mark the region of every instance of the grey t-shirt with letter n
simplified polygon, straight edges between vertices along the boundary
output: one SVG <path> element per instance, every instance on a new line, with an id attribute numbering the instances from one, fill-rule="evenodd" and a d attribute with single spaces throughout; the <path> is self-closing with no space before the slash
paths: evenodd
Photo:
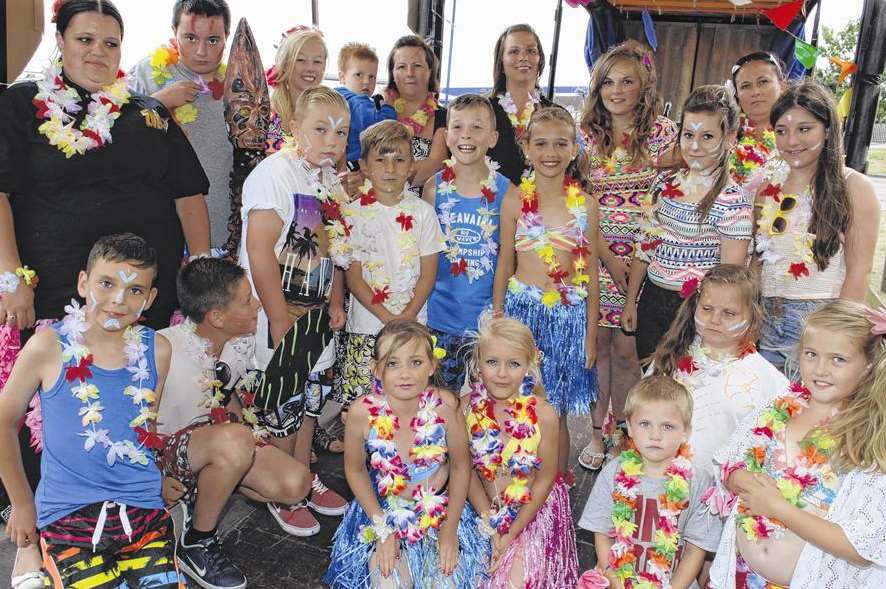
<path id="1" fill-rule="evenodd" d="M 211 91 L 199 94 L 192 104 L 197 110 L 197 118 L 192 122 L 180 124 L 193 147 L 210 182 L 209 192 L 205 197 L 209 213 L 210 227 L 210 243 L 213 248 L 221 248 L 228 239 L 227 225 L 230 214 L 230 175 L 233 165 L 233 147 L 229 140 L 224 115 L 224 103 L 217 88 L 215 97 Z M 200 76 L 184 67 L 181 63 L 168 67 L 172 77 L 161 85 L 154 78 L 149 56 L 139 62 L 129 73 L 130 86 L 138 92 L 150 95 L 164 87 L 177 81 L 197 81 Z"/>
<path id="2" fill-rule="evenodd" d="M 689 505 L 678 516 L 678 527 L 680 534 L 680 544 L 672 570 L 676 570 L 685 541 L 710 552 L 716 551 L 722 530 L 722 521 L 708 512 L 700 499 L 701 495 L 713 482 L 702 468 L 695 467 L 690 483 Z M 634 522 L 637 526 L 633 538 L 637 555 L 637 570 L 645 570 L 647 550 L 652 546 L 658 515 L 658 497 L 664 493 L 666 479 L 641 475 Z M 612 521 L 614 480 L 621 464 L 617 458 L 608 462 L 598 476 L 578 523 L 579 527 L 597 533 L 609 534 L 613 529 Z"/>

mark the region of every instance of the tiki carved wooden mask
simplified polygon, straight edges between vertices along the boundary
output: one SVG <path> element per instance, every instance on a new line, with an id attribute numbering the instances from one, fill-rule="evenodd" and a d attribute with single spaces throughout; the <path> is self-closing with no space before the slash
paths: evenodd
<path id="1" fill-rule="evenodd" d="M 236 149 L 264 149 L 270 121 L 270 102 L 268 88 L 259 52 L 249 26 L 245 18 L 241 18 L 233 38 L 229 56 L 224 88 L 225 118 L 230 139 Z"/>

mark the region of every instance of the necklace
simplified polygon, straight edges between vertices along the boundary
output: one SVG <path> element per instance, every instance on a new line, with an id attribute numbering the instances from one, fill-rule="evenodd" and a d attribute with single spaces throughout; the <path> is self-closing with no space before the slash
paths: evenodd
<path id="1" fill-rule="evenodd" d="M 495 416 L 493 400 L 489 398 L 485 386 L 481 383 L 472 384 L 470 396 L 470 411 L 465 418 L 471 438 L 470 445 L 474 465 L 485 480 L 494 481 L 499 469 L 506 465 L 511 471 L 512 481 L 493 501 L 494 512 L 488 523 L 502 535 L 506 534 L 518 514 L 520 507 L 530 501 L 532 497 L 529 485 L 531 473 L 540 467 L 541 461 L 538 455 L 538 446 L 541 439 L 535 407 L 538 401 L 526 383 L 516 395 L 506 400 L 504 431 L 510 437 L 506 445 L 501 440 L 501 428 Z"/>
<path id="2" fill-rule="evenodd" d="M 482 206 L 477 211 L 480 218 L 479 224 L 483 241 L 480 247 L 480 257 L 476 265 L 469 265 L 466 259 L 460 255 L 461 249 L 452 227 L 454 216 L 451 210 L 461 201 L 452 194 L 458 192 L 455 183 L 456 176 L 454 159 L 445 160 L 441 176 L 441 181 L 437 187 L 437 193 L 446 197 L 446 201 L 439 206 L 440 211 L 438 217 L 446 239 L 444 252 L 451 265 L 450 272 L 455 277 L 466 274 L 469 284 L 494 269 L 494 258 L 497 253 L 497 245 L 493 237 L 497 227 L 492 220 L 496 213 L 489 208 L 496 198 L 496 184 L 498 164 L 494 162 L 488 156 L 484 159 L 489 172 L 486 179 L 481 182 L 481 194 Z"/>
<path id="3" fill-rule="evenodd" d="M 37 120 L 48 119 L 38 127 L 38 132 L 48 138 L 49 144 L 56 147 L 69 158 L 75 155 L 83 155 L 86 151 L 103 147 L 107 143 L 112 142 L 111 131 L 115 121 L 120 116 L 122 107 L 129 102 L 130 94 L 124 74 L 111 84 L 92 94 L 85 118 L 78 127 L 74 127 L 75 119 L 73 114 L 82 111 L 78 90 L 64 83 L 61 62 L 56 60 L 44 71 L 43 78 L 37 81 L 38 92 L 32 100 L 37 109 L 36 116 Z"/>
<path id="4" fill-rule="evenodd" d="M 376 489 L 378 496 L 382 499 L 386 525 L 390 527 L 398 538 L 413 543 L 420 541 L 430 529 L 438 529 L 446 516 L 446 506 L 448 502 L 446 495 L 437 495 L 434 488 L 417 485 L 410 498 L 401 496 L 410 479 L 408 466 L 400 456 L 395 438 L 400 426 L 398 417 L 391 408 L 383 391 L 378 390 L 373 394 L 367 396 L 362 400 L 369 410 L 369 428 L 375 431 L 375 437 L 366 441 L 370 467 L 377 474 Z M 442 403 L 439 394 L 430 386 L 420 394 L 416 416 L 410 420 L 410 427 L 414 433 L 414 443 L 410 451 L 410 457 L 416 466 L 429 467 L 443 463 L 447 457 L 445 423 L 436 410 Z M 378 539 L 377 533 L 370 524 L 360 527 L 359 534 L 363 542 L 370 543 Z"/>
<path id="5" fill-rule="evenodd" d="M 150 62 L 153 81 L 162 88 L 175 76 L 171 70 L 172 66 L 178 65 L 180 61 L 180 54 L 177 48 L 172 45 L 161 45 L 150 55 Z M 222 61 L 217 69 L 213 80 L 207 83 L 198 75 L 192 77 L 183 71 L 182 75 L 201 86 L 199 93 L 203 95 L 211 95 L 214 100 L 221 100 L 224 90 L 224 81 L 227 65 Z M 180 124 L 190 124 L 196 121 L 199 115 L 199 110 L 191 101 L 173 109 L 173 115 Z"/>
<path id="6" fill-rule="evenodd" d="M 773 249 L 772 238 L 789 233 L 793 241 L 793 257 L 786 261 L 786 272 L 796 280 L 810 276 L 810 266 L 814 264 L 814 257 L 812 249 L 816 235 L 805 231 L 789 231 L 789 217 L 797 210 L 803 208 L 805 213 L 810 206 L 809 198 L 809 187 L 807 186 L 802 195 L 783 193 L 782 187 L 790 172 L 780 167 L 772 175 L 764 178 L 764 186 L 760 193 L 765 199 L 757 222 L 758 228 L 756 234 L 756 250 L 764 264 L 780 264 L 784 258 Z"/>
<path id="7" fill-rule="evenodd" d="M 398 121 L 410 127 L 416 137 L 420 136 L 424 129 L 427 125 L 438 106 L 438 102 L 433 93 L 428 93 L 426 98 L 416 111 L 410 115 L 405 115 L 406 104 L 406 100 L 401 97 L 398 92 L 391 89 L 388 93 L 388 101 L 393 103 L 394 108 L 397 113 Z"/>
<path id="8" fill-rule="evenodd" d="M 775 135 L 774 131 L 770 128 L 765 129 L 758 137 L 756 130 L 750 123 L 749 119 L 743 116 L 741 120 L 741 138 L 729 157 L 729 169 L 735 182 L 739 184 L 744 183 L 753 172 L 765 163 L 776 150 Z"/>
<path id="9" fill-rule="evenodd" d="M 794 466 L 771 472 L 775 467 L 770 464 L 769 473 L 776 480 L 776 484 L 784 499 L 796 507 L 804 508 L 803 496 L 823 488 L 823 479 L 829 470 L 828 461 L 836 442 L 832 436 L 820 427 L 816 427 L 806 435 L 799 444 L 801 451 Z M 788 422 L 806 408 L 811 395 L 810 391 L 795 381 L 787 394 L 774 400 L 769 408 L 764 410 L 752 432 L 756 443 L 746 451 L 745 466 L 750 473 L 763 473 L 767 462 L 777 446 L 776 434 L 785 432 Z M 770 537 L 780 537 L 786 528 L 778 519 L 749 515 L 743 505 L 739 503 L 736 523 L 752 543 Z M 834 493 L 825 493 L 825 503 L 830 504 L 834 498 Z"/>
<path id="10" fill-rule="evenodd" d="M 626 588 L 660 589 L 669 586 L 671 573 L 680 539 L 678 519 L 683 510 L 688 506 L 689 482 L 693 474 L 690 449 L 687 443 L 681 445 L 671 463 L 664 472 L 665 482 L 665 491 L 658 499 L 658 516 L 651 546 L 648 550 L 646 571 L 637 571 L 633 534 L 638 530 L 635 521 L 637 509 L 637 499 L 644 467 L 643 459 L 632 443 L 619 457 L 620 465 L 615 477 L 615 483 L 612 495 L 613 503 L 613 514 L 614 542 L 609 553 L 609 565 L 616 573 Z"/>
<path id="11" fill-rule="evenodd" d="M 522 112 L 518 113 L 517 107 L 510 92 L 509 91 L 497 96 L 499 104 L 507 115 L 509 120 L 515 131 L 516 139 L 519 141 L 523 136 L 536 106 L 540 101 L 538 93 L 534 88 L 528 95 L 528 100 Z"/>
<path id="12" fill-rule="evenodd" d="M 553 290 L 545 291 L 542 296 L 542 302 L 551 309 L 558 303 L 574 306 L 587 297 L 587 290 L 584 285 L 589 282 L 587 258 L 589 243 L 585 235 L 587 227 L 587 214 L 585 197 L 577 181 L 568 176 L 564 176 L 565 206 L 575 219 L 573 235 L 576 245 L 570 250 L 574 257 L 572 262 L 573 275 L 567 284 L 568 272 L 562 268 L 550 237 L 550 232 L 545 225 L 538 206 L 538 196 L 534 172 L 522 180 L 520 185 L 522 205 L 521 212 L 521 219 L 528 233 L 537 236 L 533 248 L 538 256 L 547 267 L 547 274 L 555 286 Z"/>
<path id="13" fill-rule="evenodd" d="M 738 349 L 737 354 L 727 354 L 720 358 L 711 358 L 710 349 L 703 345 L 700 337 L 696 336 L 687 354 L 678 359 L 674 379 L 690 388 L 690 390 L 704 386 L 708 381 L 718 379 L 728 372 L 735 363 L 756 352 L 755 346 L 751 343 L 746 344 Z"/>
<path id="14" fill-rule="evenodd" d="M 134 429 L 139 447 L 130 439 L 115 441 L 110 438 L 110 430 L 96 427 L 103 419 L 102 413 L 105 408 L 101 403 L 101 393 L 98 387 L 90 381 L 92 375 L 93 356 L 84 342 L 84 334 L 89 328 L 86 318 L 86 309 L 73 299 L 65 309 L 66 314 L 58 331 L 64 338 L 62 356 L 64 363 L 73 362 L 65 370 L 65 381 L 72 383 L 71 392 L 83 405 L 78 412 L 84 430 L 78 435 L 85 437 L 84 450 L 88 453 L 99 444 L 107 450 L 107 464 L 113 467 L 117 460 L 128 459 L 131 464 L 146 466 L 150 463 L 143 446 L 154 447 L 154 441 L 143 426 L 157 417 L 151 406 L 156 400 L 155 392 L 141 385 L 150 378 L 150 372 L 145 354 L 149 348 L 142 341 L 147 338 L 147 328 L 140 326 L 129 326 L 123 331 L 124 351 L 127 360 L 126 371 L 131 373 L 131 383 L 124 388 L 123 393 L 138 409 L 138 414 L 130 421 L 129 426 Z"/>

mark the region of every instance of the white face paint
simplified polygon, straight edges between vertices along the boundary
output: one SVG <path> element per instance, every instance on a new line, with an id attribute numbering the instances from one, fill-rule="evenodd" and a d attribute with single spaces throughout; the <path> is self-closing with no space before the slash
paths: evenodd
<path id="1" fill-rule="evenodd" d="M 749 325 L 749 320 L 743 320 L 738 323 L 730 327 L 725 327 L 721 330 L 733 336 L 739 336 L 744 334 Z M 701 319 L 695 314 L 694 319 L 697 331 L 700 331 L 709 328 L 708 324 Z"/>
<path id="2" fill-rule="evenodd" d="M 146 305 L 146 301 L 147 300 L 143 301 L 136 316 L 137 318 L 141 317 Z"/>
<path id="3" fill-rule="evenodd" d="M 691 145 L 691 149 L 696 150 L 700 149 L 699 148 L 699 145 L 697 141 L 698 140 L 694 140 Z"/>
<path id="4" fill-rule="evenodd" d="M 118 330 L 122 328 L 118 320 L 114 318 L 109 318 L 103 324 L 106 329 L 113 330 Z"/>
<path id="5" fill-rule="evenodd" d="M 329 123 L 333 130 L 337 129 L 342 123 L 343 121 L 343 117 L 339 117 L 335 119 L 334 120 L 332 116 L 328 116 Z"/>
<path id="6" fill-rule="evenodd" d="M 689 124 L 689 126 L 692 130 L 696 131 L 698 130 L 702 127 L 703 123 L 699 121 L 694 121 Z"/>
<path id="7" fill-rule="evenodd" d="M 90 299 L 90 307 L 93 312 L 97 307 L 98 305 L 98 302 L 94 294 L 90 291 L 89 295 Z"/>
<path id="8" fill-rule="evenodd" d="M 135 271 L 128 275 L 126 273 L 124 270 L 119 270 L 118 275 L 120 276 L 121 280 L 124 284 L 129 284 L 133 282 L 137 279 L 138 275 Z"/>
<path id="9" fill-rule="evenodd" d="M 113 301 L 114 303 L 119 305 L 123 304 L 125 295 L 126 286 L 119 288 Z"/>
<path id="10" fill-rule="evenodd" d="M 789 113 L 787 116 L 786 114 L 786 119 L 788 123 L 792 122 L 792 117 Z"/>

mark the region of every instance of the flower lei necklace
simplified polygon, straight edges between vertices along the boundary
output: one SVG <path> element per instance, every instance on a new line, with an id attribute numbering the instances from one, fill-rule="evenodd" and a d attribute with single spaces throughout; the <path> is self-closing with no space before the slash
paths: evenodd
<path id="1" fill-rule="evenodd" d="M 567 284 L 568 272 L 562 268 L 539 210 L 538 197 L 534 173 L 522 179 L 520 187 L 522 204 L 521 218 L 529 233 L 535 236 L 536 244 L 533 249 L 547 267 L 547 274 L 555 286 L 554 290 L 545 291 L 542 296 L 542 303 L 552 309 L 559 302 L 565 305 L 574 305 L 587 297 L 587 290 L 584 285 L 591 279 L 586 272 L 588 268 L 587 260 L 589 243 L 585 235 L 587 227 L 587 218 L 586 201 L 578 182 L 568 176 L 564 176 L 565 205 L 576 221 L 576 229 L 574 233 L 576 245 L 571 251 L 573 255 L 573 275 Z"/>
<path id="2" fill-rule="evenodd" d="M 160 45 L 150 56 L 150 65 L 154 82 L 163 88 L 174 76 L 170 68 L 180 62 L 180 53 L 174 45 Z M 222 61 L 216 70 L 215 77 L 211 82 L 207 83 L 199 76 L 192 80 L 201 86 L 200 94 L 211 94 L 214 100 L 221 100 L 224 89 L 224 81 L 227 65 Z M 173 110 L 174 117 L 180 124 L 189 124 L 194 122 L 198 119 L 199 111 L 193 103 L 186 103 Z"/>
<path id="3" fill-rule="evenodd" d="M 762 207 L 758 221 L 758 230 L 756 236 L 756 250 L 760 255 L 763 263 L 777 264 L 783 258 L 773 250 L 771 240 L 778 234 L 773 231 L 773 224 L 778 216 L 785 220 L 786 228 L 782 235 L 787 234 L 787 218 L 800 208 L 809 206 L 809 187 L 800 195 L 783 193 L 782 186 L 787 177 L 786 172 L 780 180 L 774 178 L 765 185 L 761 192 L 766 199 Z M 810 276 L 810 266 L 814 264 L 814 257 L 812 249 L 815 239 L 815 235 L 805 230 L 800 232 L 794 231 L 789 232 L 793 239 L 794 257 L 788 260 L 786 272 L 796 280 Z M 795 199 L 796 203 L 789 211 L 781 211 L 781 204 L 783 199 L 788 197 Z"/>
<path id="4" fill-rule="evenodd" d="M 536 411 L 537 398 L 532 394 L 530 386 L 524 382 L 519 393 L 506 401 L 504 429 L 509 438 L 506 445 L 501 442 L 501 428 L 494 414 L 494 401 L 490 399 L 483 383 L 472 384 L 470 396 L 470 411 L 466 417 L 467 428 L 471 436 L 470 445 L 474 466 L 486 480 L 495 481 L 498 469 L 505 466 L 511 471 L 512 481 L 493 501 L 493 513 L 488 524 L 502 535 L 507 533 L 518 514 L 520 507 L 530 501 L 532 496 L 529 486 L 530 476 L 534 470 L 540 468 L 541 460 L 538 456 L 538 448 L 541 438 Z"/>
<path id="5" fill-rule="evenodd" d="M 739 348 L 736 354 L 729 354 L 719 358 L 710 357 L 710 350 L 702 344 L 700 336 L 696 336 L 687 353 L 678 359 L 674 379 L 687 386 L 698 387 L 703 386 L 705 381 L 709 378 L 715 379 L 720 377 L 729 370 L 734 363 L 757 351 L 753 343 L 749 343 Z"/>
<path id="6" fill-rule="evenodd" d="M 350 235 L 352 227 L 348 224 L 343 215 L 342 207 L 350 201 L 336 174 L 335 170 L 331 167 L 316 168 L 303 159 L 299 158 L 304 170 L 308 176 L 308 180 L 312 191 L 320 203 L 321 213 L 324 224 L 330 243 L 329 248 L 331 256 L 338 256 L 347 250 L 346 237 Z"/>
<path id="7" fill-rule="evenodd" d="M 516 140 L 520 140 L 523 136 L 536 106 L 540 101 L 538 93 L 534 88 L 528 95 L 528 100 L 522 112 L 518 113 L 517 107 L 510 92 L 506 92 L 497 96 L 499 104 L 507 115 L 511 124 L 515 131 Z"/>
<path id="8" fill-rule="evenodd" d="M 373 525 L 360 526 L 359 535 L 364 544 L 382 540 L 392 533 L 410 543 L 419 542 L 430 529 L 439 529 L 446 516 L 446 506 L 448 502 L 446 495 L 437 495 L 434 488 L 417 485 L 411 499 L 401 496 L 410 479 L 408 467 L 399 454 L 395 437 L 400 426 L 398 417 L 391 408 L 384 393 L 376 387 L 376 392 L 364 398 L 363 402 L 369 409 L 369 427 L 375 431 L 376 436 L 367 440 L 366 445 L 371 469 L 377 473 L 376 488 L 378 495 L 387 505 L 384 520 Z M 444 421 L 437 413 L 436 408 L 442 404 L 439 394 L 431 386 L 420 393 L 417 414 L 410 420 L 410 427 L 414 433 L 414 444 L 410 451 L 410 457 L 414 465 L 421 467 L 430 467 L 444 462 L 448 454 Z"/>
<path id="9" fill-rule="evenodd" d="M 99 444 L 107 450 L 107 462 L 111 467 L 120 459 L 128 459 L 131 464 L 145 466 L 149 465 L 149 458 L 143 447 L 154 447 L 151 436 L 143 426 L 148 422 L 156 419 L 156 414 L 150 407 L 157 400 L 154 391 L 141 385 L 150 377 L 146 354 L 148 347 L 143 342 L 147 335 L 147 328 L 135 325 L 127 327 L 123 333 L 124 351 L 127 361 L 126 369 L 131 375 L 132 383 L 124 388 L 123 393 L 138 409 L 138 414 L 128 424 L 133 428 L 140 443 L 138 447 L 131 439 L 115 441 L 110 438 L 110 430 L 96 427 L 103 419 L 100 389 L 88 380 L 92 378 L 93 356 L 84 342 L 84 334 L 89 328 L 86 318 L 86 308 L 79 305 L 77 301 L 72 299 L 71 304 L 65 307 L 66 313 L 58 333 L 67 339 L 61 343 L 63 363 L 73 362 L 65 370 L 65 380 L 72 384 L 70 393 L 84 405 L 78 411 L 84 431 L 78 434 L 86 438 L 83 449 L 88 453 Z"/>
<path id="10" fill-rule="evenodd" d="M 80 98 L 78 91 L 65 83 L 62 76 L 62 66 L 60 61 L 55 61 L 44 71 L 43 78 L 37 81 L 38 92 L 33 99 L 33 103 L 37 108 L 36 116 L 37 120 L 48 119 L 38 127 L 38 132 L 48 138 L 49 144 L 56 147 L 69 158 L 75 155 L 83 155 L 86 151 L 103 147 L 107 143 L 112 143 L 111 130 L 115 121 L 120 116 L 122 107 L 129 102 L 130 94 L 124 74 L 120 71 L 116 81 L 96 92 L 92 93 L 85 117 L 77 129 L 73 114 L 81 111 Z"/>
<path id="11" fill-rule="evenodd" d="M 665 492 L 657 498 L 659 514 L 651 546 L 647 553 L 647 570 L 637 572 L 633 536 L 637 529 L 635 521 L 638 492 L 640 488 L 644 465 L 642 457 L 631 442 L 629 448 L 619 456 L 620 465 L 614 480 L 612 521 L 614 530 L 614 542 L 609 552 L 608 563 L 627 589 L 660 589 L 669 586 L 673 564 L 680 541 L 678 518 L 689 502 L 689 482 L 693 474 L 690 449 L 686 442 L 680 446 L 673 460 L 664 472 L 665 481 Z"/>
<path id="12" fill-rule="evenodd" d="M 803 495 L 816 491 L 823 485 L 822 480 L 836 442 L 830 434 L 818 427 L 813 429 L 799 444 L 802 453 L 797 457 L 795 466 L 786 468 L 776 474 L 776 484 L 784 499 L 796 507 L 804 508 Z M 750 473 L 763 473 L 767 460 L 777 444 L 776 433 L 785 432 L 787 424 L 807 406 L 811 393 L 807 388 L 796 382 L 791 384 L 788 394 L 774 400 L 771 406 L 762 413 L 753 432 L 756 443 L 747 450 L 744 467 Z M 749 515 L 743 505 L 739 503 L 736 523 L 752 543 L 770 537 L 780 537 L 785 529 L 783 523 L 774 518 Z M 826 494 L 826 501 L 829 505 L 833 498 L 832 494 Z"/>
<path id="13" fill-rule="evenodd" d="M 399 213 L 395 220 L 400 227 L 401 234 L 397 236 L 397 245 L 403 256 L 401 265 L 409 265 L 415 255 L 417 240 L 413 229 L 415 220 L 414 209 L 410 206 L 404 206 L 401 201 L 397 206 Z M 380 260 L 370 260 L 363 263 L 371 278 L 367 282 L 373 292 L 372 304 L 385 304 L 393 294 L 390 290 L 390 276 L 382 276 L 385 272 L 385 263 Z M 374 211 L 367 209 L 377 201 L 376 194 L 371 182 L 367 179 L 359 190 L 359 213 L 363 215 L 374 215 Z"/>
<path id="14" fill-rule="evenodd" d="M 757 169 L 767 161 L 776 149 L 775 132 L 770 128 L 766 129 L 758 136 L 755 128 L 750 125 L 749 119 L 742 117 L 741 127 L 742 137 L 729 157 L 729 169 L 736 183 L 742 183 Z"/>
<path id="15" fill-rule="evenodd" d="M 480 258 L 476 266 L 468 265 L 467 260 L 460 256 L 461 250 L 452 227 L 453 218 L 452 209 L 460 200 L 452 195 L 457 189 L 455 183 L 456 176 L 454 159 L 445 160 L 440 182 L 437 188 L 437 194 L 447 197 L 446 202 L 440 205 L 438 217 L 446 239 L 444 251 L 447 259 L 451 264 L 450 273 L 454 276 L 466 274 L 469 284 L 494 269 L 494 257 L 497 253 L 497 245 L 493 237 L 497 227 L 491 219 L 497 214 L 488 207 L 495 201 L 498 164 L 487 156 L 485 160 L 489 173 L 486 179 L 481 182 L 481 191 L 482 207 L 477 210 L 480 220 L 479 224 L 484 242 L 480 249 Z"/>
<path id="16" fill-rule="evenodd" d="M 420 136 L 426 126 L 430 120 L 438 106 L 438 101 L 433 93 L 428 93 L 426 99 L 419 108 L 415 112 L 408 116 L 404 114 L 406 107 L 406 100 L 401 97 L 398 92 L 394 90 L 390 90 L 387 94 L 388 101 L 392 103 L 398 117 L 398 121 L 406 125 L 411 128 L 415 136 Z"/>

